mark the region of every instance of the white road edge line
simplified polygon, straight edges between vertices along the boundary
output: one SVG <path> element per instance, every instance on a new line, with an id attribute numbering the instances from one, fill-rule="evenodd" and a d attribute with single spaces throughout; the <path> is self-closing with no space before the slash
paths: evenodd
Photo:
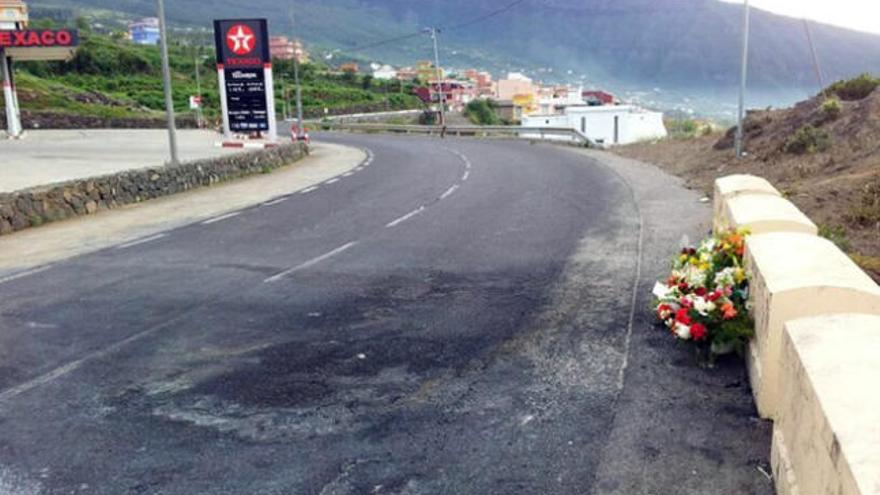
<path id="1" fill-rule="evenodd" d="M 470 171 L 468 170 L 466 170 L 462 177 L 462 181 L 466 181 L 468 180 L 470 175 Z"/>
<path id="2" fill-rule="evenodd" d="M 28 270 L 10 275 L 2 278 L 0 278 L 0 284 L 6 283 L 45 271 L 52 267 L 52 265 L 48 265 L 41 267 L 37 268 Z"/>
<path id="3" fill-rule="evenodd" d="M 238 216 L 242 213 L 240 212 L 233 212 L 210 219 L 202 222 L 201 225 L 208 225 Z"/>
<path id="4" fill-rule="evenodd" d="M 302 191 L 299 192 L 302 194 L 307 194 L 315 191 L 319 189 L 319 186 L 314 186 L 302 190 Z"/>
<path id="5" fill-rule="evenodd" d="M 337 178 L 333 178 L 326 181 L 325 184 L 329 184 L 327 185 L 333 184 L 339 181 L 341 179 Z"/>
<path id="6" fill-rule="evenodd" d="M 417 209 L 393 221 L 386 225 L 386 228 L 391 228 L 396 226 L 417 215 L 426 209 L 423 205 Z"/>
<path id="7" fill-rule="evenodd" d="M 264 283 L 270 283 L 275 282 L 291 274 L 311 267 L 329 259 L 353 247 L 358 244 L 358 241 L 353 241 L 329 252 L 325 254 L 312 259 L 302 264 L 290 269 L 277 274 L 264 280 Z"/>
<path id="8" fill-rule="evenodd" d="M 263 206 L 271 206 L 279 204 L 286 201 L 291 198 L 287 196 L 286 196 L 264 203 Z"/>
<path id="9" fill-rule="evenodd" d="M 167 236 L 167 234 L 159 234 L 140 239 L 126 243 L 120 245 L 115 248 L 117 249 L 124 249 L 132 247 L 150 242 L 163 238 Z"/>
<path id="10" fill-rule="evenodd" d="M 447 198 L 453 194 L 460 186 L 458 185 L 454 185 L 448 189 L 440 198 L 442 200 Z"/>

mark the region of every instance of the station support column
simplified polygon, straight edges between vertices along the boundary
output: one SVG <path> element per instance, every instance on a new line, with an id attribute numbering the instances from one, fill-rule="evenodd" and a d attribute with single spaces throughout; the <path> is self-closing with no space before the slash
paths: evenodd
<path id="1" fill-rule="evenodd" d="M 17 99 L 15 93 L 11 63 L 11 59 L 6 56 L 5 50 L 0 49 L 0 75 L 2 75 L 7 125 L 7 132 L 10 137 L 16 138 L 20 136 L 22 132 L 22 127 L 21 125 Z"/>

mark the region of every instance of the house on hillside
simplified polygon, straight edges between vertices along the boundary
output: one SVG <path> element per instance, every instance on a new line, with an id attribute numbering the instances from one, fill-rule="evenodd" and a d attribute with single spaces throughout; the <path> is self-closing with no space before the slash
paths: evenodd
<path id="1" fill-rule="evenodd" d="M 373 75 L 374 79 L 379 80 L 392 80 L 397 79 L 398 75 L 398 71 L 391 66 L 386 64 L 384 65 L 378 65 L 377 63 L 378 67 L 373 68 Z"/>
<path id="2" fill-rule="evenodd" d="M 28 21 L 28 10 L 26 4 L 21 0 L 0 0 L 0 29 L 5 30 L 14 30 L 26 28 Z"/>
<path id="3" fill-rule="evenodd" d="M 148 17 L 134 21 L 129 24 L 129 37 L 134 44 L 145 45 L 157 45 L 160 41 L 160 36 L 159 19 L 154 17 Z"/>
<path id="4" fill-rule="evenodd" d="M 582 91 L 582 97 L 585 102 L 592 105 L 615 105 L 616 99 L 614 95 L 604 91 L 597 90 Z"/>
<path id="5" fill-rule="evenodd" d="M 522 118 L 522 127 L 545 128 L 568 128 L 576 130 L 597 144 L 609 146 L 635 143 L 639 141 L 666 137 L 668 133 L 661 112 L 655 112 L 631 105 L 594 106 L 583 104 L 566 107 L 561 115 L 529 115 Z"/>

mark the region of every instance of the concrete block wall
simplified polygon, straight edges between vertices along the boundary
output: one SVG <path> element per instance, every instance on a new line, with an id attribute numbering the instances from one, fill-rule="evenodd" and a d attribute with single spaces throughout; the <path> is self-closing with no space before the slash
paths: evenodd
<path id="1" fill-rule="evenodd" d="M 752 234 L 746 242 L 745 266 L 752 278 L 750 298 L 757 332 L 747 357 L 749 376 L 760 415 L 775 420 L 772 451 L 773 469 L 779 494 L 837 494 L 880 495 L 880 365 L 880 287 L 831 241 L 818 237 L 816 225 L 765 180 L 754 176 L 737 175 L 716 180 L 714 226 L 716 232 L 731 228 L 748 228 Z M 876 398 L 859 400 L 868 394 Z"/>
<path id="2" fill-rule="evenodd" d="M 140 202 L 271 170 L 296 161 L 309 152 L 304 144 L 288 144 L 273 149 L 228 155 L 222 157 L 191 162 L 174 167 L 160 167 L 131 170 L 94 178 L 82 179 L 9 193 L 0 193 L 0 236 L 66 218 L 92 214 L 98 211 Z"/>

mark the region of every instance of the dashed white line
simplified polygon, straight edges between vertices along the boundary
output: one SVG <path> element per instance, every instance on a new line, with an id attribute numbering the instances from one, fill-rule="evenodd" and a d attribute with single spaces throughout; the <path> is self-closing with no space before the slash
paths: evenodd
<path id="1" fill-rule="evenodd" d="M 468 170 L 466 170 L 462 177 L 462 181 L 466 181 L 468 180 L 470 175 L 470 171 Z"/>
<path id="2" fill-rule="evenodd" d="M 119 245 L 116 249 L 125 249 L 157 240 L 166 237 L 166 234 L 158 234 L 156 235 L 140 239 Z"/>
<path id="3" fill-rule="evenodd" d="M 264 203 L 263 206 L 271 206 L 279 204 L 286 201 L 291 198 L 286 196 Z"/>
<path id="4" fill-rule="evenodd" d="M 393 221 L 386 225 L 386 228 L 391 228 L 396 226 L 406 221 L 424 211 L 426 207 L 422 206 L 417 209 Z"/>
<path id="5" fill-rule="evenodd" d="M 353 175 L 354 173 L 354 171 L 350 171 L 343 174 L 343 177 L 349 177 Z"/>
<path id="6" fill-rule="evenodd" d="M 0 284 L 6 283 L 45 271 L 52 267 L 52 265 L 49 265 L 41 267 L 21 272 L 1 278 L 0 279 Z"/>
<path id="7" fill-rule="evenodd" d="M 325 254 L 312 259 L 302 264 L 290 269 L 277 274 L 264 280 L 264 283 L 270 283 L 275 282 L 291 274 L 311 267 L 343 252 L 353 247 L 358 244 L 358 241 L 354 241 L 333 250 Z"/>
<path id="8" fill-rule="evenodd" d="M 313 186 L 300 191 L 301 194 L 307 194 L 315 191 L 319 189 L 319 186 Z"/>
<path id="9" fill-rule="evenodd" d="M 202 225 L 208 225 L 222 221 L 231 218 L 238 216 L 242 213 L 240 212 L 233 212 L 210 219 L 202 222 Z"/>
<path id="10" fill-rule="evenodd" d="M 460 186 L 458 185 L 454 185 L 448 189 L 440 198 L 442 200 L 447 198 L 453 194 Z"/>
<path id="11" fill-rule="evenodd" d="M 341 179 L 337 178 L 333 178 L 326 181 L 325 184 L 329 184 L 327 185 L 333 184 L 339 181 Z"/>

